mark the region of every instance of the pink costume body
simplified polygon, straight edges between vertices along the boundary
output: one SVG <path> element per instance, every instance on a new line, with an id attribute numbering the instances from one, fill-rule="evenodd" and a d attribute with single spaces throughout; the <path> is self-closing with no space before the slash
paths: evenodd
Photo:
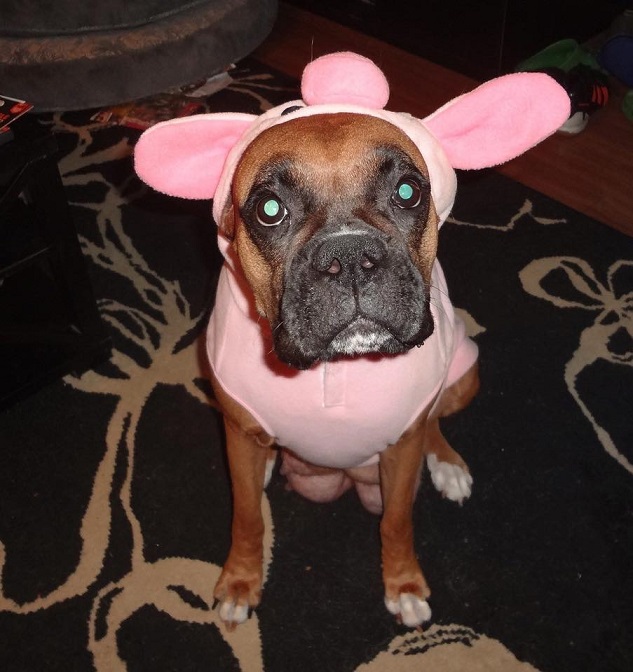
<path id="1" fill-rule="evenodd" d="M 396 442 L 422 411 L 438 397 L 442 389 L 462 376 L 475 363 L 478 348 L 465 334 L 463 321 L 456 315 L 449 300 L 442 270 L 436 261 L 432 276 L 431 307 L 435 328 L 433 333 L 422 346 L 394 356 L 365 356 L 318 363 L 304 372 L 283 365 L 273 352 L 269 324 L 255 314 L 252 300 L 243 280 L 227 265 L 222 269 L 214 309 L 207 334 L 207 349 L 213 371 L 225 391 L 250 412 L 261 425 L 280 445 L 288 448 L 304 461 L 321 467 L 350 468 L 372 463 L 383 449 Z"/>

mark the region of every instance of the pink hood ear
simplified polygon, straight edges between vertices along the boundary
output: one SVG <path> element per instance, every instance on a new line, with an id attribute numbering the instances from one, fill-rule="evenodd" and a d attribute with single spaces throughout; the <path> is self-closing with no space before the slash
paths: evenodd
<path id="1" fill-rule="evenodd" d="M 136 172 L 142 180 L 158 191 L 173 196 L 191 199 L 209 199 L 214 196 L 228 153 L 245 131 L 257 117 L 252 115 L 227 113 L 202 115 L 177 119 L 156 124 L 142 134 L 135 148 L 134 159 Z"/>
<path id="2" fill-rule="evenodd" d="M 451 165 L 459 169 L 476 169 L 495 166 L 514 158 L 542 141 L 560 127 L 570 115 L 570 102 L 568 94 L 554 79 L 543 73 L 517 73 L 490 80 L 469 93 L 452 100 L 424 120 L 424 124 L 439 141 Z"/>

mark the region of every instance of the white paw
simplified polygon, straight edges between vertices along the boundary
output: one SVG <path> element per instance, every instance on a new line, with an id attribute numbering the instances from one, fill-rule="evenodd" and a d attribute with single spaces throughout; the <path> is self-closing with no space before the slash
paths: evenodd
<path id="1" fill-rule="evenodd" d="M 230 627 L 233 627 L 242 623 L 248 619 L 249 608 L 247 604 L 238 604 L 231 600 L 225 600 L 220 605 L 219 613 L 220 619 Z"/>
<path id="2" fill-rule="evenodd" d="M 431 610 L 427 601 L 423 600 L 412 593 L 401 593 L 399 599 L 395 600 L 385 597 L 385 605 L 389 612 L 396 616 L 399 616 L 403 624 L 409 627 L 416 627 L 431 619 Z"/>
<path id="3" fill-rule="evenodd" d="M 472 491 L 473 479 L 471 475 L 461 467 L 457 465 L 445 462 L 440 462 L 435 454 L 431 453 L 427 457 L 427 462 L 435 488 L 447 498 L 461 504 L 463 500 L 469 497 Z"/>

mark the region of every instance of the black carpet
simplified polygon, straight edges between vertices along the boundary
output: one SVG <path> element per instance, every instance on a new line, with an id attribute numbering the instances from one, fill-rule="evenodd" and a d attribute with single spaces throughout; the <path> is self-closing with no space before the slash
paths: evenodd
<path id="1" fill-rule="evenodd" d="M 315 505 L 286 490 L 281 475 L 275 475 L 265 498 L 268 569 L 262 604 L 247 623 L 227 634 L 212 607 L 212 590 L 229 545 L 230 489 L 223 455 L 221 421 L 207 403 L 201 336 L 211 306 L 219 262 L 209 204 L 173 200 L 145 189 L 132 172 L 131 151 L 139 132 L 92 123 L 88 111 L 42 118 L 59 133 L 62 174 L 101 310 L 114 343 L 113 359 L 96 370 L 55 383 L 0 414 L 0 669 L 9 672 L 152 670 L 286 672 L 454 671 L 630 672 L 633 668 L 633 420 L 633 241 L 496 173 L 461 174 L 457 205 L 441 232 L 440 257 L 453 295 L 480 347 L 482 391 L 469 408 L 444 424 L 448 438 L 469 464 L 474 480 L 473 496 L 461 508 L 439 497 L 426 475 L 415 506 L 417 551 L 432 591 L 433 622 L 422 632 L 411 632 L 396 623 L 383 607 L 377 519 L 366 512 L 351 491 L 334 504 Z M 210 110 L 253 112 L 296 97 L 295 84 L 249 60 L 233 72 L 234 85 L 206 100 Z"/>

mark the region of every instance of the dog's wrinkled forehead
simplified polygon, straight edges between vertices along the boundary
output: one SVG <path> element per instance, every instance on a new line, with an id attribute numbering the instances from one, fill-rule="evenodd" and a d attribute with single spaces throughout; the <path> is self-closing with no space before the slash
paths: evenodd
<path id="1" fill-rule="evenodd" d="M 362 193 L 367 180 L 374 178 L 381 168 L 381 162 L 387 153 L 391 159 L 398 157 L 428 178 L 427 166 L 418 148 L 402 130 L 382 119 L 366 115 L 343 112 L 295 118 L 270 128 L 259 134 L 245 150 L 236 169 L 233 186 L 233 197 L 241 207 L 254 186 L 265 183 L 281 172 L 329 198 L 339 195 L 349 198 L 356 192 Z"/>

